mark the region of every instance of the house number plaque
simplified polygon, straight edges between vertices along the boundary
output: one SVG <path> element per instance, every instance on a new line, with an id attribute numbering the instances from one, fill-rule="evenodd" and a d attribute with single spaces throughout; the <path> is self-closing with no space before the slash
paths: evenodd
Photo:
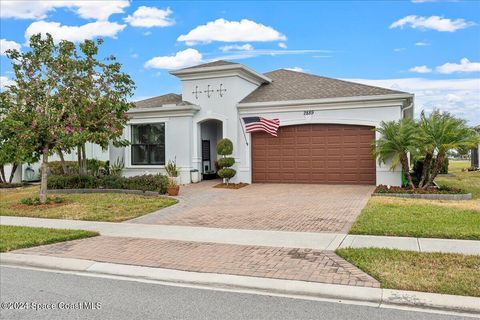
<path id="1" fill-rule="evenodd" d="M 304 116 L 312 116 L 314 114 L 314 110 L 305 110 L 304 112 Z"/>

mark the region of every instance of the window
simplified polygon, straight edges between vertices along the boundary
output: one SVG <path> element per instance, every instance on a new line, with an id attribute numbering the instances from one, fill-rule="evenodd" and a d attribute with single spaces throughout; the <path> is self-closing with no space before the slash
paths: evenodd
<path id="1" fill-rule="evenodd" d="M 155 123 L 153 124 L 140 124 L 131 126 L 132 137 L 131 138 L 131 165 L 165 165 L 165 123 Z"/>

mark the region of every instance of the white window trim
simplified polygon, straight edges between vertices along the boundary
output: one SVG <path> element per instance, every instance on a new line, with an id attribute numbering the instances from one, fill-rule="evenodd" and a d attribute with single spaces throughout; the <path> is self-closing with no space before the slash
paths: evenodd
<path id="1" fill-rule="evenodd" d="M 128 140 L 131 144 L 132 140 L 131 139 L 132 125 L 145 124 L 164 123 L 165 133 L 165 139 L 164 143 L 165 147 L 165 161 L 167 161 L 167 145 L 168 141 L 167 137 L 168 123 L 169 118 L 138 118 L 136 119 L 132 119 L 128 122 L 124 132 L 124 138 Z M 124 157 L 125 159 L 125 169 L 164 169 L 166 165 L 133 165 L 131 162 L 131 145 L 128 145 L 125 149 L 125 153 Z"/>

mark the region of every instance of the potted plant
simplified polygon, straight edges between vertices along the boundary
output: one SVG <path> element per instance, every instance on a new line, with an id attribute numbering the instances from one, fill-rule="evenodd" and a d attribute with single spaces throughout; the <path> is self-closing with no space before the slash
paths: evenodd
<path id="1" fill-rule="evenodd" d="M 167 166 L 166 164 L 165 169 L 169 179 L 168 180 L 167 192 L 169 196 L 174 196 L 178 195 L 179 191 L 179 186 L 177 182 L 177 178 L 179 174 L 177 169 L 176 160 L 172 161 L 168 161 Z"/>
<path id="2" fill-rule="evenodd" d="M 167 192 L 169 196 L 177 196 L 179 192 L 179 188 L 180 188 L 176 181 L 177 180 L 173 177 L 169 177 L 168 181 Z"/>

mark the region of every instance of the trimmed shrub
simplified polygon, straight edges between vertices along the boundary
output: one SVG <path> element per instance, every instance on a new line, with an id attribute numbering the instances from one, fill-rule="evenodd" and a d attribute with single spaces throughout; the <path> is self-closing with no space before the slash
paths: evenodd
<path id="1" fill-rule="evenodd" d="M 223 178 L 228 180 L 226 181 L 228 181 L 233 177 L 235 176 L 236 172 L 237 171 L 231 168 L 223 168 L 218 171 L 218 175 Z"/>
<path id="2" fill-rule="evenodd" d="M 124 186 L 125 178 L 120 176 L 116 176 L 110 175 L 111 176 L 106 176 L 99 179 L 100 184 L 99 187 L 106 189 L 126 189 Z"/>
<path id="3" fill-rule="evenodd" d="M 123 189 L 137 190 L 148 191 L 158 191 L 163 194 L 165 193 L 168 185 L 168 177 L 161 175 L 144 175 L 140 176 L 135 176 L 124 179 Z"/>
<path id="4" fill-rule="evenodd" d="M 235 163 L 235 159 L 232 157 L 226 157 L 231 155 L 233 151 L 233 143 L 228 139 L 221 139 L 217 144 L 217 153 L 223 157 L 219 159 L 218 158 L 217 163 L 220 168 L 218 171 L 218 175 L 222 178 L 226 180 L 227 186 L 231 178 L 235 176 L 236 172 L 235 170 L 231 168 Z"/>
<path id="5" fill-rule="evenodd" d="M 153 191 L 158 192 L 162 194 L 166 193 L 168 183 L 168 179 L 166 176 L 160 175 L 146 175 L 129 177 L 109 176 L 104 176 L 96 177 L 85 175 L 51 175 L 48 180 L 48 189 L 123 189 L 130 190 Z"/>
<path id="6" fill-rule="evenodd" d="M 97 188 L 98 185 L 97 178 L 87 175 L 51 175 L 48 179 L 48 189 L 76 189 L 93 188 Z"/>
<path id="7" fill-rule="evenodd" d="M 54 175 L 60 175 L 64 174 L 62 166 L 61 161 L 50 161 L 48 165 L 49 173 L 49 174 Z M 79 171 L 78 166 L 78 162 L 76 161 L 65 161 L 65 164 L 67 168 L 68 173 L 71 174 L 77 174 Z"/>
<path id="8" fill-rule="evenodd" d="M 221 158 L 217 160 L 218 165 L 219 169 L 226 167 L 230 167 L 234 165 L 235 161 L 236 160 L 232 157 L 224 157 L 226 158 Z"/>
<path id="9" fill-rule="evenodd" d="M 233 143 L 228 139 L 225 138 L 218 141 L 217 146 L 217 153 L 220 155 L 224 156 L 231 155 L 233 151 Z"/>
<path id="10" fill-rule="evenodd" d="M 87 170 L 88 174 L 96 176 L 100 173 L 101 169 L 106 170 L 108 167 L 107 162 L 95 159 L 87 159 Z M 49 164 L 49 174 L 54 175 L 62 175 L 64 174 L 61 161 L 50 161 Z M 75 175 L 79 173 L 79 167 L 77 161 L 64 161 L 67 168 L 68 174 Z"/>

